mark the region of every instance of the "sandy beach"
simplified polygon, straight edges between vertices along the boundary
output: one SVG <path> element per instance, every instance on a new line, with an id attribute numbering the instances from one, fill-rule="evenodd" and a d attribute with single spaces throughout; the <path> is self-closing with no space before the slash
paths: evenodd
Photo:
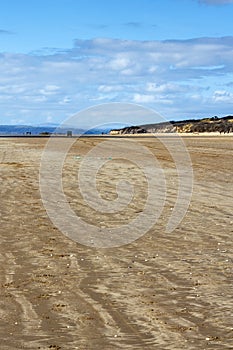
<path id="1" fill-rule="evenodd" d="M 164 350 L 233 349 L 233 300 L 232 296 L 233 220 L 233 136 L 191 136 L 182 138 L 189 152 L 192 161 L 194 180 L 191 202 L 184 219 L 172 233 L 166 233 L 165 227 L 177 196 L 177 178 L 174 163 L 166 149 L 155 139 L 137 137 L 137 141 L 155 153 L 165 172 L 167 187 L 166 203 L 158 222 L 143 236 L 130 244 L 108 249 L 92 248 L 78 243 L 63 235 L 49 218 L 42 203 L 39 184 L 39 171 L 42 153 L 48 138 L 0 138 L 1 199 L 0 204 L 1 221 L 0 232 L 0 286 L 1 290 L 0 309 L 0 328 L 1 350 L 36 349 L 72 350 L 155 349 Z M 64 191 L 74 212 L 93 225 L 111 227 L 130 220 L 145 205 L 146 183 L 142 173 L 119 158 L 111 166 L 111 151 L 109 151 L 109 161 L 99 174 L 98 187 L 102 196 L 111 202 L 115 197 L 115 183 L 118 176 L 131 177 L 135 187 L 134 201 L 122 215 L 100 214 L 88 207 L 78 190 L 76 175 L 82 158 L 91 149 L 105 138 L 92 138 L 78 139 L 71 149 L 64 165 Z"/>

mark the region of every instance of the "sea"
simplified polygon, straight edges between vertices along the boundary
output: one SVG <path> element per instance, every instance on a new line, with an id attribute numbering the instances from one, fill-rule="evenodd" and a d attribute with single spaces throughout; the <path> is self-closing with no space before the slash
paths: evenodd
<path id="1" fill-rule="evenodd" d="M 103 129 L 99 129 L 93 128 L 88 130 L 72 128 L 73 127 L 68 127 L 46 126 L 40 126 L 20 125 L 0 125 L 0 136 L 37 136 L 42 135 L 40 136 L 47 135 L 67 135 L 67 131 L 72 133 L 72 135 L 93 134 L 108 134 L 111 128 Z"/>

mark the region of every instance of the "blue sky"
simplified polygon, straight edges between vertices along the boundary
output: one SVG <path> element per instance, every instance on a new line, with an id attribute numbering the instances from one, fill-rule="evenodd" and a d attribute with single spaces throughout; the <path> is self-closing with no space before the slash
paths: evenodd
<path id="1" fill-rule="evenodd" d="M 168 120 L 219 115 L 233 114 L 233 1 L 228 0 L 80 0 L 8 0 L 0 3 L 0 124 L 26 124 L 57 123 L 85 108 L 102 103 L 116 102 L 135 103 L 154 109 Z"/>

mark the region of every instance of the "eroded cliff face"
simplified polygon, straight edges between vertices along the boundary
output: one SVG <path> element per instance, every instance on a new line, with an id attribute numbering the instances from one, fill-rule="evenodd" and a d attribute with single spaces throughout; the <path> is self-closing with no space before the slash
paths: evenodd
<path id="1" fill-rule="evenodd" d="M 222 118 L 215 117 L 202 119 L 165 122 L 161 123 L 127 127 L 120 129 L 115 129 L 110 131 L 110 135 L 125 134 L 132 134 L 155 133 L 172 133 L 176 132 L 181 133 L 192 133 L 213 132 L 226 133 L 233 132 L 233 116 L 227 116 Z"/>
<path id="2" fill-rule="evenodd" d="M 131 127 L 127 127 L 120 129 L 115 129 L 110 131 L 110 134 L 113 135 L 130 134 L 141 134 L 149 132 L 145 129 L 139 126 L 129 126 Z"/>

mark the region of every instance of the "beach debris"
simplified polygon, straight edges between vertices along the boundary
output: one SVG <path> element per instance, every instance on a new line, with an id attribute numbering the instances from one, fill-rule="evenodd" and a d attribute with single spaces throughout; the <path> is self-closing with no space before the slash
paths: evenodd
<path id="1" fill-rule="evenodd" d="M 49 349 L 59 350 L 62 348 L 60 346 L 56 345 L 51 345 L 50 344 Z"/>

